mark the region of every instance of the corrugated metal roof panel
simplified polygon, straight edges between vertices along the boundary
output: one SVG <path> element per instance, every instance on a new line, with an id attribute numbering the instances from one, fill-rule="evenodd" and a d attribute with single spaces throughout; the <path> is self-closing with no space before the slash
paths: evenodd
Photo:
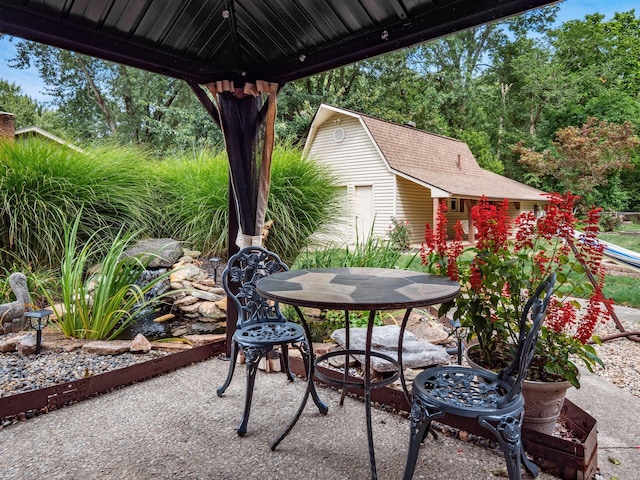
<path id="1" fill-rule="evenodd" d="M 247 80 L 262 79 L 281 83 L 424 41 L 553 2 L 546 0 L 355 0 L 90 0 L 0 0 L 0 32 L 6 33 L 153 71 L 203 83 L 220 79 Z"/>

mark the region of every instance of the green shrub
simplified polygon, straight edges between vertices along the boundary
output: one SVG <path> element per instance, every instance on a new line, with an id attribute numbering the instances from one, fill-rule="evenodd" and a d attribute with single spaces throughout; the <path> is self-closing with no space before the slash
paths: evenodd
<path id="1" fill-rule="evenodd" d="M 159 297 L 145 298 L 146 294 L 167 277 L 168 273 L 155 278 L 143 286 L 136 285 L 136 281 L 152 259 L 152 255 L 146 255 L 143 259 L 123 255 L 136 235 L 119 232 L 114 239 L 95 273 L 85 277 L 85 273 L 98 253 L 93 240 L 100 232 L 95 232 L 81 248 L 76 247 L 78 229 L 81 217 L 79 215 L 72 226 L 64 231 L 64 255 L 60 274 L 62 309 L 57 305 L 55 300 L 48 291 L 43 290 L 55 313 L 57 325 L 65 336 L 86 339 L 114 339 L 132 322 L 138 313 L 150 307 L 159 301 Z"/>
<path id="2" fill-rule="evenodd" d="M 79 211 L 84 211 L 76 232 L 80 244 L 92 237 L 96 248 L 106 252 L 123 225 L 146 236 L 174 238 L 206 255 L 225 256 L 227 247 L 228 227 L 228 163 L 225 151 L 212 152 L 203 150 L 193 154 L 153 162 L 141 148 L 108 146 L 80 152 L 51 142 L 34 139 L 29 141 L 0 142 L 0 242 L 0 266 L 8 268 L 17 261 L 22 264 L 57 269 L 63 257 L 64 229 L 71 226 Z M 311 235 L 333 220 L 337 211 L 337 197 L 333 177 L 324 167 L 303 158 L 301 150 L 290 145 L 276 145 L 273 157 L 270 196 L 266 217 L 275 221 L 266 245 L 290 263 L 307 244 Z"/>
<path id="3" fill-rule="evenodd" d="M 159 183 L 157 201 L 162 204 L 156 235 L 178 239 L 207 255 L 225 256 L 227 247 L 228 227 L 228 193 L 229 189 L 228 162 L 225 151 L 211 152 L 202 151 L 194 155 L 165 160 L 159 163 L 156 169 Z M 290 264 L 308 243 L 311 235 L 334 219 L 337 211 L 337 191 L 334 186 L 334 179 L 327 169 L 312 161 L 304 159 L 300 149 L 289 145 L 275 145 L 271 173 L 271 186 L 266 217 L 274 221 L 267 242 L 267 247 L 276 252 Z"/>
<path id="4" fill-rule="evenodd" d="M 362 241 L 358 235 L 354 245 L 339 246 L 330 244 L 321 246 L 315 245 L 300 255 L 294 264 L 295 268 L 317 268 L 340 267 L 358 267 L 395 268 L 401 260 L 410 264 L 410 260 L 403 260 L 401 253 L 392 246 L 390 242 L 384 242 L 373 233 L 372 226 L 366 238 Z"/>
<path id="5" fill-rule="evenodd" d="M 617 229 L 622 225 L 622 217 L 611 213 L 604 213 L 600 216 L 600 220 L 599 224 L 603 232 L 612 232 Z"/>
<path id="6" fill-rule="evenodd" d="M 313 234 L 321 232 L 338 218 L 339 210 L 339 198 L 335 178 L 327 167 L 304 157 L 300 149 L 289 144 L 281 144 L 274 147 L 271 175 L 271 184 L 268 207 L 266 217 L 274 221 L 265 246 L 276 252 L 288 263 L 292 263 L 295 259 L 310 243 Z"/>
<path id="7" fill-rule="evenodd" d="M 32 304 L 38 308 L 44 308 L 47 304 L 46 298 L 39 293 L 44 286 L 48 291 L 55 292 L 59 290 L 58 275 L 54 270 L 43 268 L 32 269 L 30 265 L 25 265 L 18 261 L 5 267 L 0 267 L 0 303 L 8 303 L 16 300 L 15 295 L 9 284 L 9 278 L 12 273 L 19 272 L 25 274 L 31 298 Z"/>
<path id="8" fill-rule="evenodd" d="M 419 254 L 407 255 L 402 255 L 391 242 L 384 242 L 374 234 L 372 227 L 368 234 L 366 239 L 356 241 L 355 245 L 351 246 L 324 245 L 322 248 L 316 245 L 306 249 L 296 260 L 293 269 L 312 268 L 353 267 L 395 268 L 407 269 Z M 345 324 L 344 311 L 324 311 L 320 319 L 312 319 L 309 323 L 313 341 L 324 342 L 336 328 L 343 328 Z M 369 312 L 361 311 L 353 311 L 349 313 L 349 327 L 366 327 L 369 319 Z M 383 312 L 378 312 L 373 324 L 379 326 L 384 325 Z M 283 310 L 288 317 L 298 321 L 292 308 Z"/>
<path id="9" fill-rule="evenodd" d="M 410 223 L 406 220 L 401 218 L 392 217 L 391 218 L 392 224 L 389 228 L 388 235 L 389 241 L 394 248 L 398 250 L 405 250 L 409 248 L 412 231 Z"/>

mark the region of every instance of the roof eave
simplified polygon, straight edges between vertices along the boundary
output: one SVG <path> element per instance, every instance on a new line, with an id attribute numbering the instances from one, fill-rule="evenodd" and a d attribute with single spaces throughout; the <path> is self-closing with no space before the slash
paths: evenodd
<path id="1" fill-rule="evenodd" d="M 552 3 L 548 0 L 504 0 L 496 3 L 481 1 L 462 1 L 418 14 L 400 17 L 398 21 L 383 23 L 349 37 L 337 39 L 312 51 L 298 50 L 288 59 L 279 59 L 268 65 L 247 65 L 239 72 L 237 64 L 216 65 L 211 61 L 199 61 L 193 58 L 185 58 L 178 53 L 137 42 L 124 35 L 120 35 L 86 24 L 50 14 L 23 4 L 0 2 L 0 32 L 165 75 L 192 81 L 203 84 L 218 80 L 252 81 L 258 79 L 275 82 L 281 85 L 287 82 L 430 40 L 482 24 L 495 21 Z"/>
<path id="2" fill-rule="evenodd" d="M 456 17 L 451 21 L 451 6 L 447 6 L 391 24 L 384 25 L 367 31 L 346 41 L 342 41 L 335 45 L 331 45 L 315 52 L 300 52 L 297 57 L 288 62 L 270 66 L 255 72 L 258 77 L 282 83 L 288 82 L 386 53 L 435 39 L 480 25 L 504 19 L 536 8 L 554 3 L 547 0 L 505 0 L 498 5 L 488 9 L 485 1 L 461 2 L 456 6 Z"/>
<path id="3" fill-rule="evenodd" d="M 10 35 L 87 55 L 109 61 L 131 66 L 167 76 L 184 79 L 191 79 L 201 84 L 205 84 L 217 75 L 210 70 L 206 71 L 200 63 L 150 47 L 113 35 L 61 19 L 33 9 L 27 9 L 20 6 L 1 4 L 0 9 L 0 32 Z M 93 42 L 87 42 L 87 38 L 93 38 Z"/>

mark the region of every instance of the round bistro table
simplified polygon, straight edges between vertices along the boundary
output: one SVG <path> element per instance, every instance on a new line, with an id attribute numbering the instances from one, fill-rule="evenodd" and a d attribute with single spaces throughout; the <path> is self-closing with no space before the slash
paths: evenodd
<path id="1" fill-rule="evenodd" d="M 377 479 L 371 419 L 371 388 L 378 388 L 393 382 L 399 377 L 407 400 L 410 404 L 409 394 L 403 374 L 402 359 L 402 343 L 407 321 L 413 308 L 442 303 L 455 299 L 460 294 L 460 284 L 447 278 L 408 270 L 359 267 L 304 269 L 276 273 L 259 280 L 256 286 L 258 293 L 269 299 L 294 306 L 302 322 L 306 333 L 311 355 L 307 373 L 307 391 L 291 423 L 272 445 L 273 450 L 293 427 L 303 411 L 313 386 L 314 375 L 323 382 L 343 387 L 341 404 L 347 387 L 364 387 L 369 453 L 372 479 Z M 331 310 L 345 310 L 346 328 L 346 349 L 322 355 L 314 360 L 309 328 L 300 306 Z M 405 309 L 398 341 L 398 360 L 370 349 L 374 322 L 377 311 Z M 365 350 L 354 350 L 349 348 L 349 311 L 369 311 Z M 345 355 L 345 370 L 343 379 L 334 379 L 315 372 L 315 364 L 336 355 Z M 371 356 L 382 358 L 396 366 L 396 372 L 390 377 L 374 383 L 371 379 Z M 348 359 L 350 355 L 365 355 L 364 382 L 356 382 L 348 380 Z"/>

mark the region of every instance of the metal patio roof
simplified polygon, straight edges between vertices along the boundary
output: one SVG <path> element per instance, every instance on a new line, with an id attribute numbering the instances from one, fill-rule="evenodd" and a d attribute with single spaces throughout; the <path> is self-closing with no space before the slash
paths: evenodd
<path id="1" fill-rule="evenodd" d="M 546 0 L 180 0 L 0 0 L 0 32 L 201 84 L 218 80 L 251 81 L 259 79 L 283 84 L 290 81 L 509 16 L 554 2 Z"/>

